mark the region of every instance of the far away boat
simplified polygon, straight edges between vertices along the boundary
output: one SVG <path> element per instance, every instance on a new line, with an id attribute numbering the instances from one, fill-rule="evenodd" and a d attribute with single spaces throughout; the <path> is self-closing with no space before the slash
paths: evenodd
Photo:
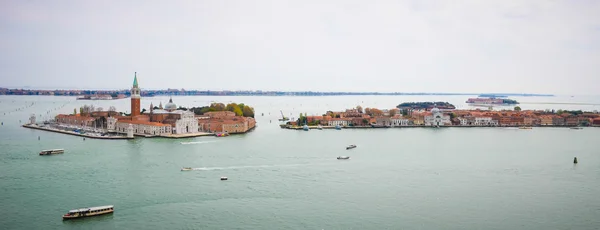
<path id="1" fill-rule="evenodd" d="M 114 206 L 112 205 L 108 205 L 106 206 L 92 207 L 88 208 L 84 208 L 72 210 L 70 210 L 67 214 L 63 215 L 63 220 L 73 219 L 78 218 L 94 216 L 113 213 L 114 211 Z"/>
<path id="2" fill-rule="evenodd" d="M 341 126 L 340 125 L 336 125 L 335 128 L 337 130 L 341 130 Z"/>
<path id="3" fill-rule="evenodd" d="M 350 157 L 348 156 L 338 156 L 337 159 L 340 160 L 350 159 Z"/>
<path id="4" fill-rule="evenodd" d="M 352 149 L 358 147 L 355 145 L 350 145 L 346 147 L 347 150 Z"/>
<path id="5" fill-rule="evenodd" d="M 64 149 L 53 149 L 49 150 L 43 150 L 38 154 L 41 155 L 47 155 L 60 154 L 64 153 Z"/>
<path id="6" fill-rule="evenodd" d="M 182 171 L 190 171 L 194 170 L 190 167 L 185 167 L 180 170 Z"/>
<path id="7" fill-rule="evenodd" d="M 317 128 L 318 130 L 322 130 L 324 128 L 320 125 L 318 125 Z"/>

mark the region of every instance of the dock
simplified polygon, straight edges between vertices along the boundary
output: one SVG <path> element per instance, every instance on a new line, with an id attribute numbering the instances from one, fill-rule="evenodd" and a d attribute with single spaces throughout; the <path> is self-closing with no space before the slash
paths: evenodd
<path id="1" fill-rule="evenodd" d="M 53 128 L 45 127 L 38 126 L 34 124 L 24 124 L 26 125 L 22 125 L 22 127 L 33 129 L 46 131 L 65 134 L 83 137 L 95 139 L 113 140 L 134 139 L 133 137 L 121 136 L 99 136 L 95 135 L 83 134 L 71 131 L 61 130 Z"/>

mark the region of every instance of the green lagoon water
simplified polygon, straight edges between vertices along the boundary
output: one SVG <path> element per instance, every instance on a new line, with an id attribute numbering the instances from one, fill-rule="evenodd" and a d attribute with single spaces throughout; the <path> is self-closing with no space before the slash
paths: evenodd
<path id="1" fill-rule="evenodd" d="M 258 126 L 253 132 L 224 138 L 208 137 L 185 139 L 138 139 L 125 141 L 95 140 L 21 128 L 18 121 L 25 122 L 31 113 L 70 112 L 84 102 L 65 97 L 6 97 L 0 97 L 0 155 L 0 225 L 2 229 L 599 229 L 600 222 L 600 127 L 577 130 L 562 128 L 535 128 L 531 130 L 499 128 L 387 129 L 361 130 L 313 130 L 306 132 L 279 129 L 276 121 L 280 109 L 289 114 L 305 110 L 311 114 L 363 102 L 368 106 L 394 107 L 399 97 L 315 97 L 311 98 L 257 97 L 175 97 L 174 102 L 184 105 L 199 105 L 214 101 L 243 101 L 256 107 Z M 63 222 L 60 216 L 70 209 L 115 204 L 115 214 Z M 65 148 L 63 155 L 37 156 L 38 151 L 48 148 Z M 93 102 L 105 107 L 113 103 L 120 109 L 127 110 L 128 100 Z M 155 105 L 168 98 L 142 99 L 144 107 L 152 101 Z M 339 155 L 349 155 L 352 159 L 345 161 L 335 160 Z M 349 143 L 359 145 L 355 150 L 344 150 Z M 196 171 L 179 171 L 183 167 L 195 167 Z M 219 181 L 220 176 L 227 176 L 229 181 Z M 34 106 L 14 111 L 34 102 Z M 571 163 L 576 155 L 580 164 Z M 448 101 L 465 99 L 449 97 Z"/>

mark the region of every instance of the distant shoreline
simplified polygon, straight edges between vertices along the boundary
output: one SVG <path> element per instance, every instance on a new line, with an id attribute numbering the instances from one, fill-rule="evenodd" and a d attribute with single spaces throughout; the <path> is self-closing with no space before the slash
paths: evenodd
<path id="1" fill-rule="evenodd" d="M 550 94 L 507 93 L 419 93 L 397 92 L 330 92 L 308 91 L 232 91 L 224 90 L 220 91 L 202 90 L 166 89 L 168 90 L 142 90 L 141 95 L 146 97 L 157 96 L 467 96 L 490 95 L 502 96 L 539 97 L 553 97 L 556 95 Z M 128 89 L 118 90 L 44 90 L 22 89 L 14 89 L 0 88 L 0 95 L 39 95 L 62 96 L 89 96 L 102 94 L 107 95 L 112 95 L 119 94 L 127 97 L 131 94 Z"/>

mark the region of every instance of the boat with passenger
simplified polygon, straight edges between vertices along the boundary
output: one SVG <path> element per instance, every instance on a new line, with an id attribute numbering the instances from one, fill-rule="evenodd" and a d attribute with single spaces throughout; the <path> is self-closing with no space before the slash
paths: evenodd
<path id="1" fill-rule="evenodd" d="M 180 170 L 183 171 L 191 171 L 194 169 L 190 167 L 184 167 Z"/>
<path id="2" fill-rule="evenodd" d="M 350 159 L 350 157 L 348 156 L 338 156 L 337 159 L 339 160 L 343 160 Z"/>
<path id="3" fill-rule="evenodd" d="M 114 206 L 112 205 L 106 205 L 108 206 L 103 206 L 84 208 L 77 209 L 71 210 L 63 216 L 63 220 L 73 219 L 85 217 L 96 216 L 105 214 L 109 214 L 114 212 Z"/>
<path id="4" fill-rule="evenodd" d="M 352 149 L 358 147 L 355 145 L 350 145 L 346 147 L 347 150 Z"/>
<path id="5" fill-rule="evenodd" d="M 47 155 L 60 154 L 64 153 L 64 149 L 52 149 L 48 150 L 43 150 L 38 154 L 41 155 Z"/>

